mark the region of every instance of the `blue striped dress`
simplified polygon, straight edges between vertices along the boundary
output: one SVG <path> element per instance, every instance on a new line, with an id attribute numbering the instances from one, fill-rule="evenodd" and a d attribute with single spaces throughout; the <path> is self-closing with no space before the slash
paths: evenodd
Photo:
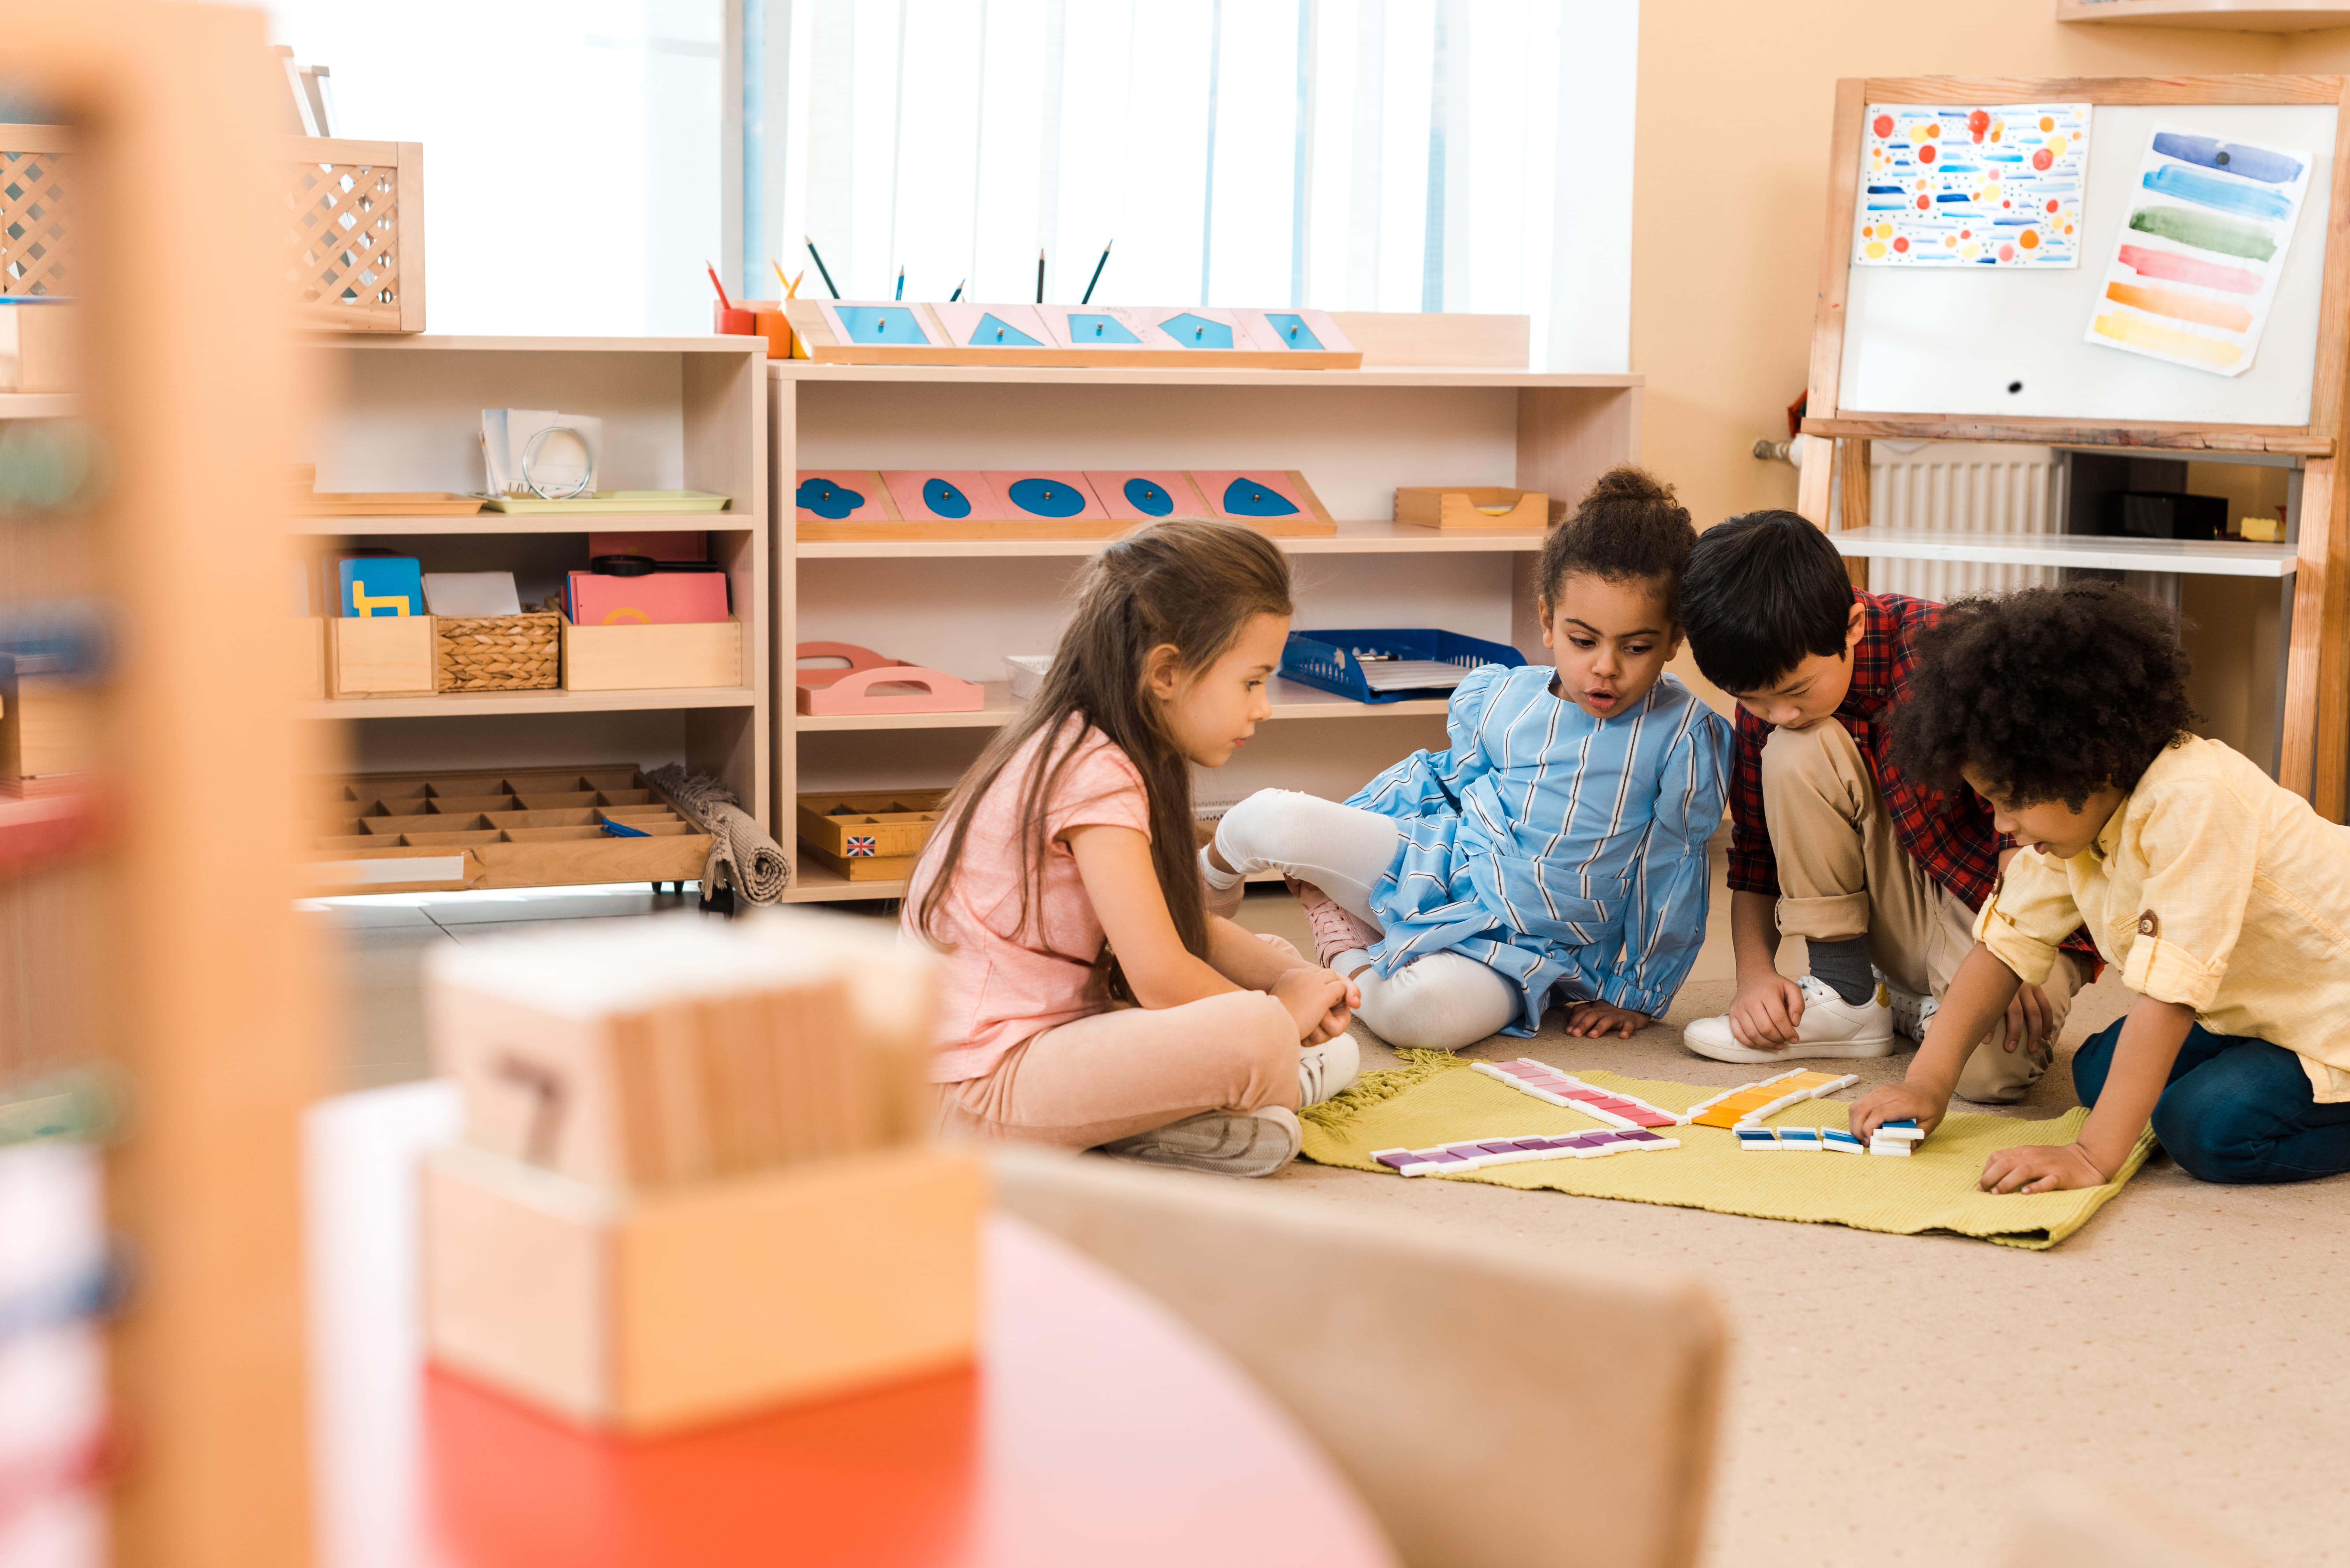
<path id="1" fill-rule="evenodd" d="M 1551 693 L 1552 665 L 1481 666 L 1456 690 L 1448 710 L 1449 750 L 1417 753 L 1380 774 L 1346 804 L 1398 820 L 1398 857 L 1371 895 L 1385 936 L 1369 951 L 1382 976 L 1427 953 L 1455 950 L 1504 974 L 1523 989 L 1522 1014 L 1504 1033 L 1533 1035 L 1555 986 L 1563 1001 L 1592 998 L 1661 1016 L 1691 966 L 1705 935 L 1709 889 L 1708 840 L 1723 817 L 1732 739 L 1731 727 L 1669 674 L 1638 705 L 1603 720 Z"/>

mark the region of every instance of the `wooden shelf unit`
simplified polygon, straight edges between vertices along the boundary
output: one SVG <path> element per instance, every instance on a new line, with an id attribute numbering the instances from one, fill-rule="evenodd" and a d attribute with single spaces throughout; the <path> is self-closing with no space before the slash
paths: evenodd
<path id="1" fill-rule="evenodd" d="M 768 366 L 775 613 L 775 816 L 795 869 L 789 901 L 899 898 L 899 883 L 851 883 L 803 855 L 788 829 L 798 794 L 945 786 L 1017 711 L 1004 682 L 1003 655 L 1050 652 L 1057 641 L 1071 580 L 1099 542 L 1043 540 L 795 542 L 793 497 L 798 469 L 1274 467 L 1301 470 L 1343 522 L 1335 536 L 1276 539 L 1296 572 L 1297 629 L 1430 626 L 1506 642 L 1544 659 L 1532 571 L 1543 535 L 1504 530 L 1440 532 L 1389 521 L 1397 486 L 1436 484 L 1531 487 L 1571 503 L 1609 465 L 1638 459 L 1641 377 L 1541 374 L 1513 367 L 1394 364 L 1346 372 L 842 366 L 781 360 Z M 1341 797 L 1413 749 L 1445 745 L 1442 701 L 1365 705 L 1284 680 L 1274 691 L 1274 718 L 1225 769 L 1194 779 L 1199 797 L 1223 802 L 1274 785 Z M 799 641 L 850 641 L 987 685 L 986 707 L 959 715 L 799 716 L 784 699 Z M 1428 317 L 1431 352 L 1441 355 L 1444 317 Z"/>
<path id="2" fill-rule="evenodd" d="M 2210 30 L 2231 30 L 2280 34 L 2350 26 L 2350 6 L 2326 0 L 2054 0 L 2055 20 L 2067 23 L 2124 24 Z"/>
<path id="3" fill-rule="evenodd" d="M 331 398 L 316 434 L 317 488 L 325 492 L 477 492 L 484 482 L 478 440 L 481 410 L 500 407 L 555 408 L 603 420 L 599 483 L 606 489 L 695 489 L 729 495 L 729 509 L 716 514 L 511 514 L 488 511 L 463 516 L 292 517 L 287 530 L 299 555 L 311 558 L 338 541 L 387 545 L 420 557 L 426 571 L 515 569 L 525 604 L 560 587 L 562 571 L 587 566 L 587 534 L 605 532 L 707 532 L 712 558 L 725 567 L 733 613 L 743 625 L 744 680 L 736 687 L 578 691 L 563 690 L 311 700 L 296 706 L 304 719 L 352 722 L 350 762 L 355 772 L 395 772 L 608 762 L 654 767 L 673 760 L 722 778 L 770 830 L 770 549 L 764 341 L 748 337 L 493 337 L 307 335 L 300 340 Z M 500 723 L 413 729 L 402 720 L 502 720 Z"/>

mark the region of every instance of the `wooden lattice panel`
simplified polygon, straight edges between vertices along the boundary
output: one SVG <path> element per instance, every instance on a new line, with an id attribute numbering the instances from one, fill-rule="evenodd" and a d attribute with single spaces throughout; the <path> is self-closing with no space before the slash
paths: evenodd
<path id="1" fill-rule="evenodd" d="M 301 325 L 348 331 L 412 332 L 423 327 L 421 144 L 354 141 L 338 139 L 304 139 L 291 145 L 306 156 L 292 166 L 286 202 L 287 268 L 286 275 Z"/>
<path id="2" fill-rule="evenodd" d="M 300 326 L 336 331 L 421 332 L 424 328 L 421 144 L 289 137 L 285 236 L 286 279 Z M 73 269 L 71 219 L 73 168 L 67 127 L 0 124 L 0 294 L 24 296 L 71 295 L 81 291 Z"/>
<path id="3" fill-rule="evenodd" d="M 63 154 L 68 133 L 62 128 L 48 126 L 0 126 L 0 295 L 43 296 L 75 293 L 65 247 L 68 184 Z"/>

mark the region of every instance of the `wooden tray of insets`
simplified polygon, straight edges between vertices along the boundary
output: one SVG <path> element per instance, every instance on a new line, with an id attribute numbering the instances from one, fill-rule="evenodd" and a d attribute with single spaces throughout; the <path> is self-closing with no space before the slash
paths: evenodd
<path id="1" fill-rule="evenodd" d="M 906 878 L 935 826 L 951 789 L 802 794 L 797 799 L 797 833 L 803 847 L 823 864 L 851 881 L 888 881 Z"/>
<path id="2" fill-rule="evenodd" d="M 712 839 L 632 763 L 373 775 L 322 781 L 313 807 L 305 879 L 310 897 L 700 879 Z M 415 876 L 404 875 L 400 862 L 415 862 Z"/>

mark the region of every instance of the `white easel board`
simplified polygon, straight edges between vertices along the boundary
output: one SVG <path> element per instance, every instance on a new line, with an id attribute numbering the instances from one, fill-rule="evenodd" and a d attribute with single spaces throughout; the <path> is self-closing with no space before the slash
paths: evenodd
<path id="1" fill-rule="evenodd" d="M 2095 108 L 2080 266 L 2067 269 L 1850 267 L 1837 411 L 1848 418 L 1879 413 L 2061 419 L 2101 426 L 2160 422 L 2294 426 L 2310 423 L 2339 109 L 2329 104 L 2099 104 Z M 2308 195 L 2252 368 L 2232 379 L 2084 341 L 2118 231 L 2131 210 L 2140 156 L 2158 122 L 2235 140 L 2308 150 L 2314 158 Z"/>

